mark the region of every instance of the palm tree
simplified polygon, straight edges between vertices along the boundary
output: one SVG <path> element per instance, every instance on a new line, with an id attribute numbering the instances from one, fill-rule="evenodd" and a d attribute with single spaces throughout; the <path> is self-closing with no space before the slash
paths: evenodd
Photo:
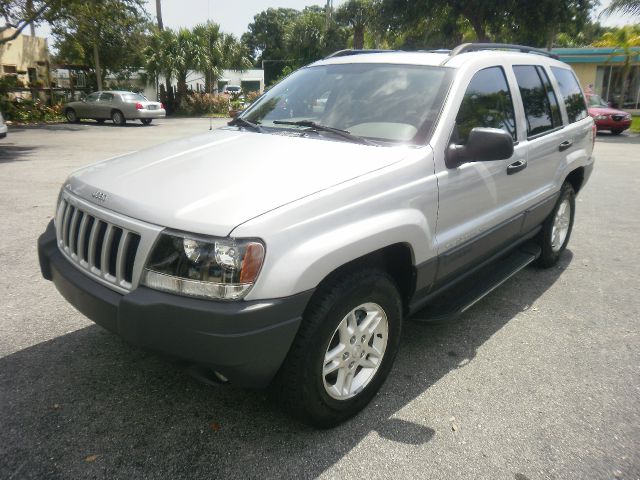
<path id="1" fill-rule="evenodd" d="M 171 30 L 155 30 L 150 37 L 148 45 L 143 52 L 145 59 L 145 69 L 148 75 L 156 80 L 156 84 L 160 75 L 164 76 L 165 82 L 165 87 L 166 103 L 169 110 L 173 109 L 174 100 L 172 82 L 175 70 L 174 60 L 172 52 L 176 51 L 176 45 L 177 39 L 175 33 Z"/>
<path id="2" fill-rule="evenodd" d="M 613 13 L 618 12 L 628 15 L 640 15 L 640 0 L 612 0 L 609 6 L 602 11 L 601 15 L 609 15 Z"/>
<path id="3" fill-rule="evenodd" d="M 192 30 L 181 28 L 175 35 L 176 40 L 172 53 L 171 51 L 173 72 L 177 81 L 177 95 L 176 102 L 179 107 L 187 92 L 186 80 L 189 70 L 193 70 L 198 69 L 201 65 L 206 65 L 207 59 L 206 49 Z"/>
<path id="4" fill-rule="evenodd" d="M 214 84 L 225 69 L 231 69 L 244 70 L 251 67 L 252 63 L 248 51 L 244 45 L 240 43 L 234 35 L 220 32 L 219 25 L 212 22 L 208 22 L 205 24 L 201 24 L 194 27 L 193 33 L 201 44 L 201 47 L 204 51 L 204 55 L 199 56 L 195 68 L 203 71 L 205 78 L 205 91 L 211 94 Z"/>
<path id="5" fill-rule="evenodd" d="M 631 25 L 619 28 L 614 31 L 608 32 L 603 35 L 600 40 L 593 43 L 593 46 L 604 47 L 611 47 L 615 49 L 611 54 L 611 58 L 622 54 L 624 57 L 623 72 L 621 82 L 621 107 L 623 106 L 628 85 L 628 79 L 632 67 L 632 63 L 640 58 L 640 28 Z"/>
<path id="6" fill-rule="evenodd" d="M 374 9 L 371 0 L 350 0 L 338 9 L 336 13 L 336 19 L 338 22 L 345 23 L 353 28 L 353 49 L 363 49 L 364 45 L 365 29 L 370 22 L 374 14 Z"/>
<path id="7" fill-rule="evenodd" d="M 219 59 L 221 56 L 218 43 L 220 38 L 220 32 L 219 25 L 212 22 L 208 22 L 205 24 L 200 24 L 194 27 L 193 32 L 205 50 L 205 56 L 201 59 L 205 61 L 196 67 L 204 73 L 205 81 L 205 92 L 210 93 L 212 92 L 214 80 L 220 75 L 219 66 Z"/>

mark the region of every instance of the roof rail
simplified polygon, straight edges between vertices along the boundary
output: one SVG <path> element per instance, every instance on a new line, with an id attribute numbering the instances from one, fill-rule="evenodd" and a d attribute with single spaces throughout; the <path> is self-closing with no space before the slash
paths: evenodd
<path id="1" fill-rule="evenodd" d="M 369 49 L 368 49 L 346 49 L 337 51 L 323 58 L 326 59 L 347 56 L 376 53 L 382 53 L 393 52 L 394 50 Z"/>
<path id="2" fill-rule="evenodd" d="M 469 52 L 485 50 L 515 50 L 524 53 L 531 53 L 546 56 L 555 59 L 559 59 L 559 56 L 548 51 L 532 47 L 513 44 L 491 43 L 466 43 L 458 46 L 453 49 L 450 54 L 450 58 L 456 55 Z"/>

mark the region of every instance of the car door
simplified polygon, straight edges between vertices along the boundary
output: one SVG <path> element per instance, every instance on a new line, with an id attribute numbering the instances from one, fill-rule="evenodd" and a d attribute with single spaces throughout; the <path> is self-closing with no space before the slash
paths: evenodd
<path id="1" fill-rule="evenodd" d="M 442 159 L 437 161 L 436 173 L 439 189 L 439 204 L 436 237 L 439 255 L 437 281 L 443 281 L 465 267 L 480 261 L 518 235 L 521 222 L 520 213 L 506 197 L 513 191 L 509 186 L 515 177 L 526 174 L 526 169 L 520 169 L 519 165 L 526 165 L 526 148 L 517 142 L 518 136 L 512 93 L 503 66 L 498 65 L 482 69 L 476 72 L 469 81 L 461 99 L 453 99 L 459 106 L 454 112 L 452 132 L 444 151 L 451 143 L 464 146 L 472 129 L 477 127 L 501 128 L 511 135 L 514 141 L 514 153 L 509 159 L 466 163 L 450 169 Z M 508 169 L 515 164 L 516 168 L 512 174 L 508 174 Z"/>
<path id="2" fill-rule="evenodd" d="M 587 105 L 578 81 L 570 67 L 550 66 L 552 83 L 555 79 L 555 88 L 561 101 L 561 108 L 564 104 L 564 110 L 566 130 L 566 141 L 570 142 L 571 146 L 565 150 L 566 164 L 569 165 L 573 162 L 580 164 L 588 163 L 593 148 L 593 124 L 589 118 Z M 565 178 L 558 178 L 555 183 L 559 184 Z M 566 173 L 560 170 L 560 174 Z"/>
<path id="3" fill-rule="evenodd" d="M 107 119 L 111 118 L 111 112 L 114 106 L 114 94 L 109 92 L 102 92 L 99 99 L 97 103 L 96 114 L 96 118 Z"/>
<path id="4" fill-rule="evenodd" d="M 86 97 L 83 102 L 80 103 L 76 109 L 79 117 L 86 118 L 96 118 L 97 110 L 97 103 L 101 92 L 93 92 Z"/>
<path id="5" fill-rule="evenodd" d="M 554 206 L 558 189 L 554 184 L 554 179 L 559 169 L 565 151 L 570 145 L 565 139 L 566 133 L 557 96 L 552 86 L 546 69 L 541 65 L 518 65 L 512 66 L 513 78 L 517 86 L 516 98 L 524 112 L 525 126 L 525 136 L 521 143 L 526 148 L 527 158 L 526 174 L 513 179 L 506 195 L 514 200 L 515 207 L 527 213 L 522 227 L 525 232 L 534 228 L 544 220 Z"/>

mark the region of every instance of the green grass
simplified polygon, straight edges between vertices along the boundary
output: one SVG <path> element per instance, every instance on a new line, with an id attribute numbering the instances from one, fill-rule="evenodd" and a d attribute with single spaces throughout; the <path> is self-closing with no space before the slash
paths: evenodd
<path id="1" fill-rule="evenodd" d="M 640 133 L 640 115 L 636 115 L 632 117 L 632 123 L 630 129 L 633 132 Z"/>

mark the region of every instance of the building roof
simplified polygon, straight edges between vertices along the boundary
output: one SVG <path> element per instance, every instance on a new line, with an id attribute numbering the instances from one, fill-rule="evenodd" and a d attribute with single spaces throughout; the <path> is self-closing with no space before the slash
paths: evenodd
<path id="1" fill-rule="evenodd" d="M 561 61 L 571 64 L 574 63 L 622 63 L 626 60 L 622 49 L 593 47 L 585 47 L 583 48 L 555 48 L 551 50 L 555 54 L 559 55 Z M 640 47 L 632 47 L 631 49 L 636 55 L 635 61 L 640 61 Z"/>

